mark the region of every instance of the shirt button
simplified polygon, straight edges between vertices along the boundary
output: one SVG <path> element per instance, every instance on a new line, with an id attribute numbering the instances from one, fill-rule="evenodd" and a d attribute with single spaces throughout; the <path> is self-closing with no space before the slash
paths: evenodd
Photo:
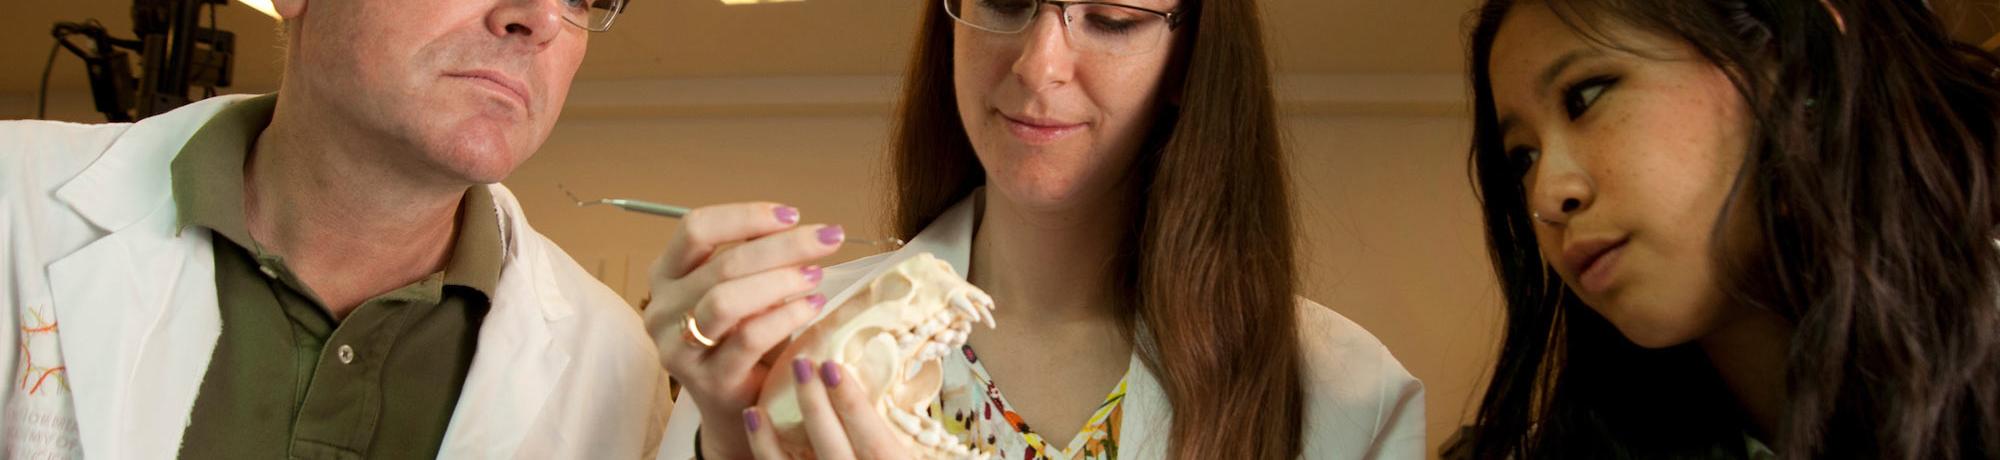
<path id="1" fill-rule="evenodd" d="M 267 265 L 260 265 L 259 269 L 263 274 L 269 278 L 275 279 L 278 278 L 278 274 L 274 269 Z"/>
<path id="2" fill-rule="evenodd" d="M 347 345 L 343 345 L 338 348 L 337 355 L 342 364 L 350 364 L 354 358 L 354 352 L 351 346 Z"/>

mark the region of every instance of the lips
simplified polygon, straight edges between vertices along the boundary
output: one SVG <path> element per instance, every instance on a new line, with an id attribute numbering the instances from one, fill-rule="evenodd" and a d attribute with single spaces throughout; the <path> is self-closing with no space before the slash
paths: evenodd
<path id="1" fill-rule="evenodd" d="M 448 73 L 446 77 L 465 79 L 493 90 L 507 96 L 519 104 L 524 110 L 531 106 L 529 94 L 524 83 L 501 72 L 481 69 L 477 70 Z"/>
<path id="2" fill-rule="evenodd" d="M 1577 241 L 1566 246 L 1562 255 L 1562 263 L 1569 273 L 1575 274 L 1580 290 L 1588 294 L 1602 293 L 1609 288 L 1621 250 L 1629 240 L 1625 238 L 1597 238 Z"/>
<path id="3" fill-rule="evenodd" d="M 1002 113 L 1001 115 L 1007 122 L 1009 130 L 1018 138 L 1031 145 L 1042 145 L 1055 142 L 1083 129 L 1088 124 L 1063 121 L 1051 118 L 1020 116 Z"/>

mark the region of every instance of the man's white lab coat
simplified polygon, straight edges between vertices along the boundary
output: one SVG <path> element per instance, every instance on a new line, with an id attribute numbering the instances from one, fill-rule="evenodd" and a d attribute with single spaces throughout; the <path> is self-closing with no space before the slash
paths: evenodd
<path id="1" fill-rule="evenodd" d="M 43 122 L 0 122 L 0 278 L 0 368 L 11 380 L 0 388 L 0 399 L 14 414 L 0 414 L 0 425 L 34 422 L 37 426 L 9 426 L 12 431 L 36 430 L 42 443 L 73 439 L 85 457 L 107 459 L 170 458 L 176 455 L 221 328 L 210 231 L 194 226 L 178 234 L 168 166 L 189 138 L 221 109 L 246 97 L 216 97 L 132 124 L 85 125 Z M 506 247 L 502 274 L 479 334 L 476 354 L 440 448 L 442 458 L 625 459 L 651 456 L 661 434 L 668 405 L 665 376 L 637 312 L 526 223 L 515 197 L 498 184 L 490 185 Z M 1 439 L 0 458 L 25 445 L 24 440 Z"/>

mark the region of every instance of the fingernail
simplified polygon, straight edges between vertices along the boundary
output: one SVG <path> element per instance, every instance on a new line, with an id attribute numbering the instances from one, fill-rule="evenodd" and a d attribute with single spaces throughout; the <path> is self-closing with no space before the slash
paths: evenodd
<path id="1" fill-rule="evenodd" d="M 744 409 L 743 413 L 746 429 L 748 432 L 753 433 L 757 432 L 760 426 L 760 421 L 755 409 L 754 408 Z"/>
<path id="2" fill-rule="evenodd" d="M 837 387 L 841 382 L 841 376 L 838 365 L 834 361 L 829 361 L 822 364 L 821 369 L 821 376 L 827 387 L 832 388 Z"/>
<path id="3" fill-rule="evenodd" d="M 817 236 L 822 243 L 828 245 L 836 245 L 840 243 L 844 240 L 844 229 L 838 225 L 834 225 L 821 228 L 817 232 Z"/>
<path id="4" fill-rule="evenodd" d="M 820 294 L 812 294 L 807 297 L 807 302 L 814 307 L 815 311 L 822 310 L 827 302 L 826 298 Z"/>
<path id="5" fill-rule="evenodd" d="M 774 209 L 774 213 L 778 221 L 785 224 L 796 224 L 799 220 L 800 215 L 798 209 L 788 206 L 779 206 Z"/>
<path id="6" fill-rule="evenodd" d="M 818 266 L 808 266 L 802 269 L 802 273 L 807 282 L 816 284 L 821 281 L 823 277 L 823 269 Z"/>
<path id="7" fill-rule="evenodd" d="M 809 361 L 803 358 L 799 358 L 794 361 L 793 365 L 796 377 L 799 383 L 806 383 L 810 382 L 813 371 Z"/>

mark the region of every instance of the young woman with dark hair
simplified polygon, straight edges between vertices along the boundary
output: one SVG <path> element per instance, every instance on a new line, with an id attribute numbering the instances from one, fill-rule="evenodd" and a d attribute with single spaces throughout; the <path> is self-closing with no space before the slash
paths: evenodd
<path id="1" fill-rule="evenodd" d="M 827 269 L 821 293 L 839 292 L 871 270 L 926 251 L 946 261 L 995 298 L 998 329 L 973 332 L 964 350 L 945 359 L 943 393 L 930 412 L 961 440 L 1004 459 L 1175 458 L 1179 459 L 1414 458 L 1424 456 L 1422 387 L 1372 335 L 1324 306 L 1297 297 L 1290 193 L 1255 0 L 1131 0 L 1064 2 L 1029 0 L 926 0 L 891 146 L 893 230 L 911 243 L 899 251 Z M 721 337 L 713 355 L 668 338 L 663 359 L 699 408 L 677 408 L 681 440 L 697 418 L 706 458 L 783 457 L 754 402 L 761 378 L 797 378 L 815 454 L 825 458 L 908 458 L 865 405 L 843 366 L 796 361 L 762 369 L 753 361 L 769 348 L 768 335 L 734 340 L 728 323 L 743 331 L 803 324 L 801 309 L 780 302 L 808 291 L 775 289 L 749 313 L 708 314 L 694 301 L 709 288 L 694 276 L 665 279 L 680 300 L 654 301 L 668 319 L 692 308 L 701 330 Z"/>
<path id="2" fill-rule="evenodd" d="M 1990 54 L 1952 40 L 1925 2 L 1857 0 L 1490 0 L 1479 10 L 1470 46 L 1475 128 L 1471 160 L 1507 309 L 1505 339 L 1471 442 L 1477 458 L 1824 458 L 1955 459 L 2000 458 L 2000 263 L 1995 238 L 1999 216 L 2000 68 Z"/>

